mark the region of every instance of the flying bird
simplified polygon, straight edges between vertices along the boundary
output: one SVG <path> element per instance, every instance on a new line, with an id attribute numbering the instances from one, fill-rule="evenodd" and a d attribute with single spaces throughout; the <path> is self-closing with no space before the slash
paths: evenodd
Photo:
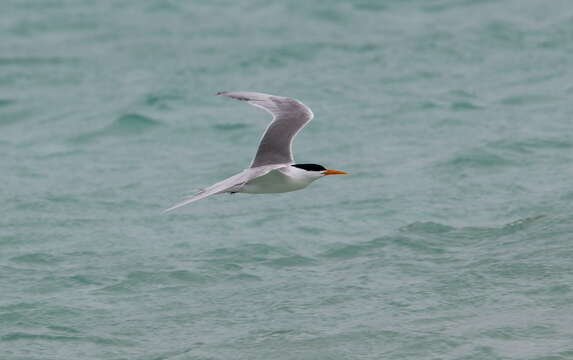
<path id="1" fill-rule="evenodd" d="M 289 192 L 303 189 L 316 180 L 327 175 L 346 174 L 344 170 L 328 169 L 321 165 L 312 163 L 298 164 L 294 162 L 292 151 L 292 143 L 295 136 L 314 116 L 311 110 L 301 102 L 295 99 L 254 92 L 232 91 L 224 91 L 217 94 L 246 102 L 269 112 L 274 117 L 266 129 L 260 141 L 258 149 L 250 167 L 237 174 L 201 190 L 194 195 L 189 197 L 165 210 L 167 212 L 214 194 L 225 193 L 248 193 L 252 194 Z"/>

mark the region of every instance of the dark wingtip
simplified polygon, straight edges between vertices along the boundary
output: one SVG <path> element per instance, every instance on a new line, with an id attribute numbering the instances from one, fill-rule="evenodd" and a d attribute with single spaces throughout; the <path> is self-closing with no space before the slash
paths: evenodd
<path id="1" fill-rule="evenodd" d="M 217 92 L 216 95 L 217 96 L 226 95 L 224 94 L 228 92 L 226 91 L 219 91 L 221 92 Z"/>

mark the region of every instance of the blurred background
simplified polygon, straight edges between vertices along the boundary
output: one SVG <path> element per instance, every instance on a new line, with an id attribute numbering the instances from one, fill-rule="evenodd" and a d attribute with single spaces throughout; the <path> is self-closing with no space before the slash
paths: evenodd
<path id="1" fill-rule="evenodd" d="M 327 1 L 37 0 L 3 0 L 0 23 L 0 350 L 5 360 L 68 359 L 488 359 L 573 359 L 573 213 L 573 101 L 573 4 L 567 0 L 331 0 Z M 313 109 L 316 118 L 295 139 L 295 159 L 348 171 L 351 175 L 325 178 L 302 191 L 287 194 L 215 196 L 162 216 L 159 212 L 185 196 L 247 167 L 270 117 L 264 111 L 213 94 L 223 90 L 250 90 L 297 98 Z"/>

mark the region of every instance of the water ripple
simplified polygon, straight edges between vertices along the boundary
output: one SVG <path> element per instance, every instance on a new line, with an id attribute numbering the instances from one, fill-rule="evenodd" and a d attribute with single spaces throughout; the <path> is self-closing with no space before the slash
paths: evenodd
<path id="1" fill-rule="evenodd" d="M 130 136 L 139 135 L 153 129 L 161 124 L 161 122 L 150 117 L 134 113 L 122 115 L 111 124 L 103 129 L 85 133 L 71 138 L 72 143 L 87 143 L 101 137 L 116 136 Z"/>
<path id="2" fill-rule="evenodd" d="M 0 337 L 0 341 L 10 342 L 15 341 L 23 341 L 38 340 L 60 342 L 87 342 L 101 345 L 124 346 L 133 346 L 136 344 L 132 341 L 115 338 L 110 338 L 94 336 L 82 336 L 60 335 L 39 334 L 20 332 L 12 332 Z"/>

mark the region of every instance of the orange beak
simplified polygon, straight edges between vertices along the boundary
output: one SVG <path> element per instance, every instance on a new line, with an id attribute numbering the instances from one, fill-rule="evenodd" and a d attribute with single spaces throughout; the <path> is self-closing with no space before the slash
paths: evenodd
<path id="1" fill-rule="evenodd" d="M 348 173 L 346 172 L 341 170 L 331 169 L 327 169 L 322 173 L 325 175 L 346 174 Z"/>

